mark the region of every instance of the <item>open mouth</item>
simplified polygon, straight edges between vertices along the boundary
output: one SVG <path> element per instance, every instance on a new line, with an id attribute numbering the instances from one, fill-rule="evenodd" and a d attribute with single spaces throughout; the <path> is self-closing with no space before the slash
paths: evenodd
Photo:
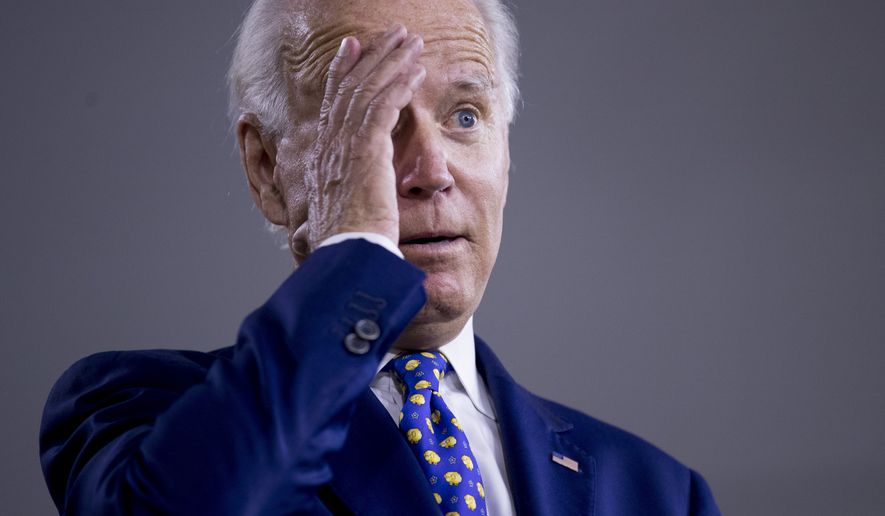
<path id="1" fill-rule="evenodd" d="M 422 244 L 430 244 L 446 242 L 452 241 L 460 237 L 452 236 L 441 236 L 433 236 L 421 237 L 413 238 L 401 241 L 401 245 Z"/>
<path id="2" fill-rule="evenodd" d="M 427 254 L 436 255 L 452 253 L 463 251 L 462 244 L 465 240 L 463 236 L 454 234 L 441 234 L 425 233 L 423 234 L 409 235 L 401 240 L 399 245 L 401 249 L 414 257 L 417 253 L 423 255 Z"/>

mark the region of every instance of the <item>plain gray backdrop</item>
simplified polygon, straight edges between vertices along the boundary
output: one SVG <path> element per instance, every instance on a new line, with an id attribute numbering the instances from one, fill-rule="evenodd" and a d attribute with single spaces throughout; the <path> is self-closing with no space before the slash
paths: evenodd
<path id="1" fill-rule="evenodd" d="M 725 515 L 885 514 L 885 53 L 885 3 L 878 1 L 517 1 L 516 14 L 521 34 L 523 104 L 512 132 L 512 171 L 502 250 L 475 325 L 518 379 L 535 391 L 637 433 L 706 475 Z M 246 0 L 157 1 L 8 2 L 0 16 L 0 145 L 2 149 L 2 226 L 0 489 L 3 515 L 43 515 L 54 511 L 39 469 L 37 439 L 42 406 L 55 379 L 78 358 L 100 350 L 159 347 L 207 350 L 232 344 L 241 319 L 261 303 L 290 272 L 290 258 L 267 233 L 247 191 L 228 127 L 223 78 Z"/>

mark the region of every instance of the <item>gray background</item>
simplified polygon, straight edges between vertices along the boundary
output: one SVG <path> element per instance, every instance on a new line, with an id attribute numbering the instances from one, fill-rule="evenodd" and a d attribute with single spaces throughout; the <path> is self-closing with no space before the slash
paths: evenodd
<path id="1" fill-rule="evenodd" d="M 519 0 L 516 11 L 521 34 L 524 105 L 512 134 L 513 170 L 502 251 L 477 320 L 478 333 L 490 341 L 515 376 L 534 390 L 640 434 L 706 475 L 726 515 L 883 514 L 885 507 L 885 163 L 885 4 L 880 1 L 585 2 Z M 54 379 L 77 358 L 99 350 L 150 347 L 210 349 L 230 344 L 241 321 L 291 270 L 288 255 L 276 247 L 249 198 L 227 128 L 223 77 L 245 0 L 164 1 L 9 2 L 0 18 L 0 145 L 2 149 L 2 237 L 0 487 L 3 514 L 51 514 L 53 509 L 38 468 L 37 437 L 41 408 Z"/>

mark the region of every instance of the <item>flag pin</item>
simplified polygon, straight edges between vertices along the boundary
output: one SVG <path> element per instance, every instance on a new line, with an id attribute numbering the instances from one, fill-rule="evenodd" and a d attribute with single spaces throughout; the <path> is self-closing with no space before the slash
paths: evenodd
<path id="1" fill-rule="evenodd" d="M 570 458 L 556 452 L 553 452 L 551 456 L 552 461 L 575 472 L 580 472 L 580 468 L 578 462 Z"/>

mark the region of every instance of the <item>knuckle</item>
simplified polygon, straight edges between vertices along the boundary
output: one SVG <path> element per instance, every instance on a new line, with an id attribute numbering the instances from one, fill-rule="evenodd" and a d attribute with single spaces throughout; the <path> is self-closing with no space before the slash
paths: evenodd
<path id="1" fill-rule="evenodd" d="M 381 90 L 384 84 L 382 79 L 373 75 L 366 78 L 359 84 L 354 87 L 354 96 L 359 97 L 374 96 Z"/>
<path id="2" fill-rule="evenodd" d="M 387 132 L 381 126 L 378 116 L 374 113 L 368 113 L 365 119 L 362 123 L 352 134 L 351 145 L 355 148 L 361 148 L 366 147 L 371 148 L 375 147 L 376 141 L 378 137 L 386 136 Z"/>
<path id="3" fill-rule="evenodd" d="M 322 121 L 327 118 L 330 111 L 332 107 L 332 101 L 328 98 L 324 98 L 321 103 L 320 110 L 320 117 Z"/>
<path id="4" fill-rule="evenodd" d="M 351 145 L 355 152 L 356 152 L 365 147 L 365 142 L 370 139 L 373 127 L 373 124 L 367 119 L 364 123 L 359 126 L 353 134 L 351 140 Z"/>
<path id="5" fill-rule="evenodd" d="M 347 76 L 340 81 L 337 93 L 338 96 L 344 96 L 350 91 L 354 89 L 358 86 L 358 82 L 355 78 L 351 76 Z"/>
<path id="6" fill-rule="evenodd" d="M 400 46 L 391 52 L 389 57 L 391 60 L 399 62 L 400 64 L 414 60 L 418 56 L 409 48 Z"/>
<path id="7" fill-rule="evenodd" d="M 370 101 L 367 110 L 367 119 L 375 118 L 379 113 L 392 107 L 390 100 L 388 95 L 378 95 Z"/>
<path id="8" fill-rule="evenodd" d="M 341 61 L 339 57 L 335 57 L 329 67 L 326 74 L 326 84 L 333 84 L 339 81 L 341 77 L 340 69 Z"/>
<path id="9" fill-rule="evenodd" d="M 381 51 L 382 43 L 376 39 L 369 44 L 365 50 L 364 55 L 377 56 Z"/>
<path id="10" fill-rule="evenodd" d="M 366 95 L 371 93 L 371 85 L 364 82 L 356 86 L 353 91 L 353 97 L 358 99 L 366 96 Z"/>
<path id="11" fill-rule="evenodd" d="M 349 163 L 356 164 L 363 163 L 369 161 L 373 158 L 373 153 L 372 146 L 363 144 L 367 140 L 364 138 L 360 138 L 356 136 L 353 137 L 354 143 L 349 158 Z"/>
<path id="12" fill-rule="evenodd" d="M 322 83 L 326 85 L 327 89 L 333 88 L 340 83 L 344 76 L 344 75 L 341 71 L 341 58 L 335 57 L 327 70 L 325 74 L 325 79 Z"/>
<path id="13" fill-rule="evenodd" d="M 402 81 L 399 81 L 390 87 L 390 96 L 393 98 L 411 98 L 412 94 L 412 90 L 409 88 L 408 84 Z"/>
<path id="14" fill-rule="evenodd" d="M 398 111 L 407 105 L 410 101 L 412 97 L 412 91 L 404 84 L 399 83 L 391 86 L 389 89 L 385 91 L 385 94 L 378 97 L 379 103 L 390 108 Z"/>
<path id="15" fill-rule="evenodd" d="M 349 114 L 345 118 L 343 122 L 343 127 L 346 133 L 353 134 L 359 129 L 362 119 L 354 114 Z"/>
<path id="16" fill-rule="evenodd" d="M 398 112 L 396 109 L 384 106 L 380 106 L 368 113 L 365 121 L 360 130 L 366 138 L 373 139 L 377 137 L 387 137 L 393 129 L 398 118 Z"/>

